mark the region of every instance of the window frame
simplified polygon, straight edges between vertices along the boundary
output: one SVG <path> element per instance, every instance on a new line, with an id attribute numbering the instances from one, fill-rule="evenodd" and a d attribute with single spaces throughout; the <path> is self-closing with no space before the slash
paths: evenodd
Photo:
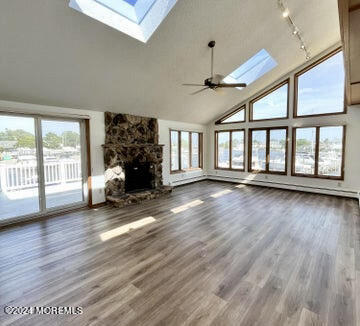
<path id="1" fill-rule="evenodd" d="M 316 125 L 296 127 L 292 127 L 292 149 L 291 176 L 300 177 L 314 178 L 321 179 L 340 180 L 344 181 L 345 165 L 345 156 L 346 134 L 346 124 L 341 124 L 339 125 Z M 320 175 L 318 174 L 319 162 L 320 135 L 320 129 L 324 127 L 343 127 L 342 147 L 341 170 L 341 176 L 334 176 Z M 295 172 L 296 160 L 296 129 L 304 129 L 306 128 L 316 128 L 315 159 L 314 174 L 299 173 Z"/>
<path id="2" fill-rule="evenodd" d="M 233 129 L 219 130 L 215 130 L 214 135 L 215 135 L 214 142 L 214 149 L 215 147 L 214 154 L 214 168 L 217 170 L 236 171 L 241 172 L 245 172 L 246 152 L 245 143 L 246 131 L 243 127 L 243 129 Z M 239 169 L 240 168 L 232 168 L 232 133 L 234 132 L 243 132 L 243 146 L 244 150 L 243 161 L 243 168 Z M 222 132 L 229 132 L 229 168 L 222 168 L 218 166 L 218 134 Z"/>
<path id="3" fill-rule="evenodd" d="M 299 77 L 310 70 L 319 65 L 328 59 L 342 51 L 343 51 L 342 47 L 338 47 L 314 62 L 299 71 L 294 74 L 294 89 L 293 102 L 294 100 L 293 107 L 293 118 L 300 118 L 328 116 L 338 115 L 347 113 L 347 107 L 345 90 L 346 86 L 346 81 L 344 84 L 344 100 L 343 111 L 339 112 L 329 113 L 323 113 L 303 115 L 299 115 L 297 114 L 298 110 L 298 81 Z"/>
<path id="4" fill-rule="evenodd" d="M 289 126 L 278 126 L 276 127 L 267 127 L 249 128 L 248 135 L 248 173 L 264 174 L 287 175 L 288 169 L 288 154 L 289 132 Z M 285 156 L 285 171 L 269 171 L 270 161 L 270 130 L 286 130 Z M 266 166 L 265 170 L 256 170 L 252 168 L 252 132 L 255 131 L 261 131 L 259 130 L 266 131 Z"/>
<path id="5" fill-rule="evenodd" d="M 236 109 L 230 112 L 221 118 L 219 119 L 215 122 L 215 125 L 222 125 L 238 123 L 242 123 L 246 122 L 246 116 L 247 112 L 246 108 L 246 104 L 244 104 L 242 105 Z M 241 111 L 244 110 L 244 119 L 242 120 L 231 122 L 222 122 L 227 119 L 233 115 Z"/>
<path id="6" fill-rule="evenodd" d="M 265 121 L 282 120 L 289 119 L 290 96 L 290 95 L 290 77 L 272 87 L 249 101 L 249 122 L 258 122 Z M 254 120 L 253 117 L 253 107 L 254 103 L 255 103 L 273 92 L 285 85 L 287 85 L 287 102 L 286 117 L 276 118 L 262 119 L 258 119 Z"/>
<path id="7" fill-rule="evenodd" d="M 170 147 L 169 145 L 170 163 L 170 174 L 173 174 L 185 172 L 196 170 L 202 170 L 203 168 L 203 133 L 201 132 L 195 131 L 181 130 L 173 129 L 169 129 L 169 141 Z M 187 169 L 182 169 L 181 158 L 181 132 L 188 132 L 189 134 L 189 168 Z M 171 149 L 172 145 L 171 134 L 173 132 L 177 132 L 178 134 L 178 165 L 179 169 L 175 170 L 172 170 L 172 156 Z M 199 167 L 192 167 L 192 135 L 193 133 L 197 133 L 199 138 L 198 150 L 199 160 Z"/>

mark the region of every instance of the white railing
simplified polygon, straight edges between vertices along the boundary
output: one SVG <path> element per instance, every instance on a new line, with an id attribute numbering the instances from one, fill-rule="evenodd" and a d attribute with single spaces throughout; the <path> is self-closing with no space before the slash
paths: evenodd
<path id="1" fill-rule="evenodd" d="M 27 164 L 5 165 L 0 165 L 0 183 L 1 187 L 0 191 L 12 191 L 38 187 L 38 182 L 37 165 L 33 163 Z M 82 177 L 81 170 L 81 162 L 77 161 L 61 161 L 59 162 L 49 162 L 44 164 L 45 185 L 52 185 L 77 181 L 81 181 Z"/>

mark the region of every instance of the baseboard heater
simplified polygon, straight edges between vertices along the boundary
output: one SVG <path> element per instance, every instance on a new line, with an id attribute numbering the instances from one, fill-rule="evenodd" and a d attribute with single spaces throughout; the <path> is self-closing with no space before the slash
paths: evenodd
<path id="1" fill-rule="evenodd" d="M 355 198 L 359 198 L 358 192 L 349 190 L 341 190 L 323 187 L 306 186 L 297 184 L 290 184 L 271 181 L 254 180 L 250 180 L 236 177 L 232 177 L 213 175 L 209 174 L 211 175 L 207 175 L 207 179 L 212 180 L 217 180 L 231 182 L 238 182 L 242 184 L 255 185 L 263 186 L 272 187 L 290 190 L 294 190 L 332 195 L 346 197 Z"/>
<path id="2" fill-rule="evenodd" d="M 200 176 L 192 177 L 179 180 L 171 182 L 171 185 L 176 187 L 177 186 L 178 186 L 189 183 L 200 181 L 207 180 L 207 175 L 202 175 Z"/>
<path id="3" fill-rule="evenodd" d="M 359 199 L 359 206 L 360 204 L 360 192 L 353 191 L 347 190 L 342 190 L 323 187 L 306 186 L 297 184 L 290 184 L 271 181 L 252 180 L 236 177 L 220 176 L 216 175 L 208 174 L 205 175 L 178 180 L 171 183 L 172 185 L 177 186 L 188 183 L 206 180 L 216 180 L 221 181 L 238 183 L 252 185 L 264 186 L 278 188 L 282 189 L 293 190 L 331 195 L 346 197 L 355 198 Z"/>

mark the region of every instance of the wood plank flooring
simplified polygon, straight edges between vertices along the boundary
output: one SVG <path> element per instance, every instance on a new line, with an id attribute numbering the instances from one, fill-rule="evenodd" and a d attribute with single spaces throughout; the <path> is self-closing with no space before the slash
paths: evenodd
<path id="1" fill-rule="evenodd" d="M 109 206 L 91 210 L 84 210 L 21 226 L 3 229 L 0 233 L 0 325 L 8 325 L 237 325 L 300 325 L 360 325 L 360 220 L 358 202 L 350 199 L 250 186 L 245 186 L 219 182 L 205 181 L 176 188 L 171 196 L 118 210 Z M 82 315 L 4 315 L 4 305 L 13 306 L 82 306 Z"/>

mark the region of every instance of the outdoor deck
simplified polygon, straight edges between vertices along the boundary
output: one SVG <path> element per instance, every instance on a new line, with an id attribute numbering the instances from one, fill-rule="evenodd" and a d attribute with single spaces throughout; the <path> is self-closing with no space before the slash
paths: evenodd
<path id="1" fill-rule="evenodd" d="M 35 213 L 39 211 L 39 202 L 37 188 L 32 188 L 30 189 L 6 192 L 0 192 L 0 221 L 6 219 Z M 46 194 L 47 208 L 66 205 L 83 201 L 81 182 L 75 182 L 64 185 L 55 185 L 46 187 Z"/>

